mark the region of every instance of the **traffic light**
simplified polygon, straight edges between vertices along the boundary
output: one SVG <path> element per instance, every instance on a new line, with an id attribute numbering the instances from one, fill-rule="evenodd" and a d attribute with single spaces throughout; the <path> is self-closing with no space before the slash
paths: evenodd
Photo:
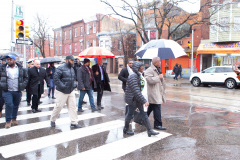
<path id="1" fill-rule="evenodd" d="M 25 26 L 25 37 L 29 37 L 29 26 Z"/>
<path id="2" fill-rule="evenodd" d="M 192 46 L 192 42 L 190 41 L 188 41 L 188 47 L 190 50 Z"/>
<path id="3" fill-rule="evenodd" d="M 24 38 L 24 21 L 22 20 L 16 20 L 16 38 Z"/>

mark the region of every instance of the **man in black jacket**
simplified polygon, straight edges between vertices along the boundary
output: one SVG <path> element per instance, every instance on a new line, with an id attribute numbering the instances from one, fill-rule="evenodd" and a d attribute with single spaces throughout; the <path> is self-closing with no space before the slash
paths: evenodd
<path id="1" fill-rule="evenodd" d="M 144 97 L 141 92 L 145 86 L 145 82 L 143 78 L 142 77 L 141 73 L 143 73 L 144 67 L 143 63 L 135 61 L 134 63 L 133 61 L 133 71 L 134 73 L 130 75 L 127 81 L 127 84 L 125 94 L 125 101 L 128 105 L 129 103 L 129 110 L 125 118 L 125 125 L 123 130 L 124 134 L 128 134 L 131 135 L 135 134 L 133 132 L 129 130 L 129 124 L 134 115 L 134 111 L 138 108 L 142 117 L 144 124 L 147 129 L 148 136 L 160 134 L 158 132 L 154 132 L 151 127 L 146 111 L 145 113 L 143 108 L 144 104 L 146 107 L 150 105 L 148 104 L 147 100 Z"/>
<path id="2" fill-rule="evenodd" d="M 78 105 L 78 111 L 83 112 L 82 106 L 83 102 L 83 99 L 86 93 L 88 94 L 89 100 L 92 110 L 92 112 L 97 111 L 97 109 L 95 107 L 93 96 L 93 91 L 94 85 L 97 85 L 93 82 L 95 82 L 93 75 L 93 71 L 92 70 L 89 66 L 90 66 L 90 60 L 88 59 L 84 59 L 84 64 L 79 70 L 78 68 L 77 74 L 78 86 L 78 90 L 80 90 L 80 93 Z"/>
<path id="3" fill-rule="evenodd" d="M 0 79 L 1 77 L 0 83 L 0 87 L 2 90 L 2 95 L 4 99 L 5 103 L 5 115 L 6 123 L 5 128 L 10 128 L 12 123 L 13 125 L 17 125 L 18 123 L 16 119 L 17 119 L 17 114 L 19 105 L 21 100 L 22 92 L 25 88 L 27 84 L 28 80 L 28 75 L 26 69 L 22 68 L 21 64 L 16 63 L 16 59 L 14 55 L 9 55 L 5 58 L 7 58 L 7 64 L 3 64 L 0 69 Z"/>
<path id="4" fill-rule="evenodd" d="M 29 81 L 28 81 L 30 88 L 31 94 L 33 95 L 32 98 L 32 111 L 33 113 L 40 112 L 42 111 L 39 109 L 38 108 L 39 101 L 41 97 L 41 96 L 44 92 L 44 78 L 46 82 L 48 87 L 50 86 L 50 83 L 45 69 L 41 67 L 40 66 L 40 62 L 39 60 L 35 60 L 34 65 L 34 67 L 30 68 L 28 71 Z"/>
<path id="5" fill-rule="evenodd" d="M 70 127 L 78 128 L 82 128 L 81 127 L 78 123 L 78 118 L 76 108 L 76 102 L 74 90 L 77 86 L 75 73 L 73 68 L 74 62 L 74 58 L 71 54 L 66 57 L 66 63 L 58 67 L 54 75 L 54 80 L 56 87 L 56 105 L 53 110 L 53 112 L 50 119 L 51 121 L 51 127 L 55 127 L 55 122 L 57 119 L 64 105 L 67 104 L 67 106 L 71 123 Z"/>
<path id="6" fill-rule="evenodd" d="M 104 90 L 111 91 L 110 85 L 110 81 L 108 75 L 104 66 L 102 65 L 103 63 L 101 58 L 98 58 L 97 60 L 97 64 L 93 66 L 92 67 L 93 72 L 95 80 L 97 84 L 97 89 L 94 91 L 97 91 L 97 103 L 98 109 L 102 109 L 105 108 L 101 105 L 102 95 L 103 97 L 103 92 Z"/>
<path id="7" fill-rule="evenodd" d="M 52 90 L 52 99 L 57 99 L 54 97 L 55 85 L 54 80 L 53 79 L 56 68 L 55 69 L 54 63 L 50 63 L 50 65 L 46 70 L 48 76 L 50 80 L 50 85 L 48 93 L 48 97 L 50 98 L 50 94 Z"/>
<path id="8" fill-rule="evenodd" d="M 125 67 L 125 68 L 121 70 L 120 74 L 118 75 L 118 79 L 122 81 L 122 88 L 125 93 L 126 87 L 126 83 L 128 79 L 129 75 L 133 73 L 132 68 L 133 60 L 130 59 L 128 62 L 127 67 Z M 126 115 L 128 111 L 128 105 L 126 105 L 125 114 Z M 130 72 L 132 73 L 129 73 Z"/>
<path id="9" fill-rule="evenodd" d="M 26 97 L 27 105 L 30 106 L 31 105 L 30 101 L 32 100 L 32 95 L 30 89 L 30 85 L 28 82 L 28 85 L 26 87 Z M 30 61 L 28 64 L 27 72 L 30 68 L 34 67 L 34 61 Z"/>
<path id="10" fill-rule="evenodd" d="M 0 119 L 2 116 L 2 111 L 4 103 L 4 100 L 2 96 L 2 90 L 0 87 Z M 2 59 L 2 63 L 0 65 L 0 69 L 2 66 L 5 62 L 5 59 L 6 58 Z"/>
<path id="11" fill-rule="evenodd" d="M 131 73 L 129 75 L 129 70 L 133 70 L 132 69 L 133 60 L 130 59 L 128 62 L 127 67 L 126 67 L 123 69 L 121 71 L 118 76 L 118 78 L 121 82 L 122 80 L 122 88 L 124 91 L 125 93 L 126 87 L 126 83 L 128 79 L 128 78 Z"/>
<path id="12" fill-rule="evenodd" d="M 75 74 L 77 77 L 77 72 L 79 68 L 81 68 L 82 65 L 79 59 L 77 58 L 75 59 L 74 68 Z"/>

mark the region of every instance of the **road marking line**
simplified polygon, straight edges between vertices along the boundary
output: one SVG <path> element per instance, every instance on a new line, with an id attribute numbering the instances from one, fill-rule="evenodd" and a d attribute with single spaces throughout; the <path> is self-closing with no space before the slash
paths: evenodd
<path id="1" fill-rule="evenodd" d="M 45 121 L 41 122 L 33 123 L 30 124 L 15 126 L 8 129 L 0 129 L 0 137 L 3 136 L 9 135 L 13 134 L 18 133 L 29 131 L 35 130 L 38 129 L 50 127 L 50 121 Z M 106 116 L 104 114 L 98 113 L 87 113 L 89 114 L 78 115 L 78 120 L 84 120 L 94 118 Z M 67 118 L 61 118 L 57 119 L 56 124 L 57 125 L 61 125 L 69 123 L 70 125 L 70 121 L 69 117 L 65 117 Z"/>
<path id="2" fill-rule="evenodd" d="M 17 120 L 23 120 L 33 118 L 37 118 L 45 116 L 47 116 L 51 115 L 53 111 L 48 111 L 46 112 L 41 112 L 29 114 L 18 115 L 17 118 Z M 65 108 L 61 110 L 60 114 L 67 113 L 68 113 L 68 109 Z M 5 123 L 5 118 L 1 118 L 3 119 L 0 119 L 0 123 Z M 87 108 L 83 108 L 83 110 L 87 110 Z"/>
<path id="3" fill-rule="evenodd" d="M 0 152 L 4 158 L 8 158 L 19 155 L 25 153 L 33 151 L 51 146 L 66 142 L 85 137 L 96 134 L 102 132 L 122 127 L 124 126 L 124 122 L 121 120 L 114 120 L 116 121 L 112 121 L 92 126 L 84 128 L 78 129 L 73 130 L 56 134 L 51 135 L 30 140 L 25 141 L 12 144 L 0 147 Z"/>
<path id="4" fill-rule="evenodd" d="M 86 159 L 97 159 L 100 157 L 105 160 L 112 160 L 120 157 L 132 152 L 145 146 L 149 145 L 167 137 L 171 135 L 171 134 L 164 132 L 160 132 L 160 134 L 155 136 L 149 137 L 147 136 L 147 132 L 142 132 L 142 133 L 126 138 L 98 147 L 94 149 L 89 150 L 63 159 L 63 160 L 67 160 Z"/>
<path id="5" fill-rule="evenodd" d="M 55 102 L 54 104 L 40 105 L 37 107 L 40 109 L 46 108 L 55 107 L 56 106 Z M 29 107 L 19 107 L 18 111 L 23 111 L 32 110 L 31 107 L 32 106 L 27 106 Z M 2 113 L 5 113 L 5 110 L 3 110 Z"/>

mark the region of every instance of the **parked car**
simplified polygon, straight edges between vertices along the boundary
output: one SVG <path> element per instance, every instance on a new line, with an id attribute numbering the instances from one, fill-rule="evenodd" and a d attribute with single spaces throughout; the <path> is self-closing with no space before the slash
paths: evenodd
<path id="1" fill-rule="evenodd" d="M 215 66 L 206 69 L 201 72 L 192 74 L 189 79 L 190 81 L 194 87 L 198 87 L 202 84 L 206 86 L 207 85 L 224 85 L 228 88 L 231 89 L 235 88 L 240 85 L 240 81 L 237 78 L 236 72 L 235 74 L 233 71 L 232 66 Z"/>

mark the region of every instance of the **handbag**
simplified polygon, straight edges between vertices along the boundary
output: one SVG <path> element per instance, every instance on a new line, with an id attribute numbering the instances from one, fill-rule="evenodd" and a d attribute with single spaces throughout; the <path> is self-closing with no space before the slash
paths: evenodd
<path id="1" fill-rule="evenodd" d="M 134 122 L 139 124 L 142 125 L 143 125 L 143 121 L 142 117 L 138 108 L 134 111 L 134 121 L 133 119 Z"/>

